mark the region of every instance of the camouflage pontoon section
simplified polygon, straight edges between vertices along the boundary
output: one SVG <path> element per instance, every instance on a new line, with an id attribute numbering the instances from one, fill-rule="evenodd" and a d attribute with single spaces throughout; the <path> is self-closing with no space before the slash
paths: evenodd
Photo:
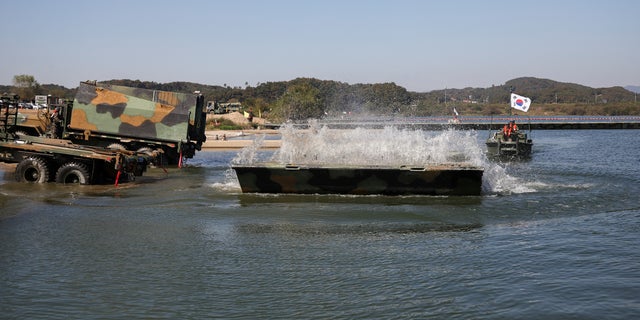
<path id="1" fill-rule="evenodd" d="M 106 134 L 175 142 L 186 141 L 189 123 L 195 122 L 196 95 L 102 84 L 83 83 L 79 86 L 74 103 L 70 125 L 71 129 Z"/>
<path id="2" fill-rule="evenodd" d="M 388 167 L 311 167 L 292 165 L 284 165 L 267 164 L 247 166 L 233 166 L 239 181 L 243 193 L 288 193 L 311 194 L 349 194 L 366 195 L 370 194 L 393 195 L 480 195 L 482 183 L 483 168 L 469 165 L 452 164 L 434 165 L 423 167 L 413 167 L 403 166 L 398 168 Z"/>

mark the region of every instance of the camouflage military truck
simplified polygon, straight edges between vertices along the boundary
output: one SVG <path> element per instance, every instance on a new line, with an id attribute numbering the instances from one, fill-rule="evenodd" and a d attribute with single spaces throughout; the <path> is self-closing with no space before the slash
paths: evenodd
<path id="1" fill-rule="evenodd" d="M 178 164 L 182 158 L 192 158 L 205 140 L 206 113 L 204 109 L 204 96 L 197 94 L 188 94 L 120 86 L 90 82 L 81 82 L 78 88 L 76 96 L 71 104 L 51 106 L 48 117 L 30 116 L 35 119 L 20 121 L 15 131 L 32 135 L 42 135 L 45 131 L 47 137 L 65 139 L 77 144 L 144 152 L 159 148 L 164 151 L 163 163 Z M 46 120 L 38 123 L 35 118 Z"/>
<path id="2" fill-rule="evenodd" d="M 142 174 L 152 162 L 156 161 L 161 152 L 157 150 L 146 153 L 139 153 L 123 150 L 110 150 L 105 148 L 77 145 L 68 140 L 55 139 L 37 136 L 25 135 L 16 131 L 19 119 L 17 110 L 0 99 L 0 162 L 16 163 L 15 178 L 18 182 L 37 183 L 51 182 L 89 184 L 126 181 Z"/>

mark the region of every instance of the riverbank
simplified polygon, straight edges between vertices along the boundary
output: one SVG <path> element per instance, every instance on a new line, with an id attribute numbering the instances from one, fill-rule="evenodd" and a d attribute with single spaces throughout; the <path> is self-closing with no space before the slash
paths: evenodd
<path id="1" fill-rule="evenodd" d="M 251 145 L 254 141 L 257 135 L 274 135 L 279 133 L 279 130 L 267 129 L 263 129 L 259 130 L 210 130 L 206 131 L 207 140 L 203 143 L 202 148 L 207 149 L 227 150 L 240 149 Z M 261 145 L 261 149 L 275 149 L 279 148 L 281 144 L 281 140 L 271 140 L 265 139 Z"/>

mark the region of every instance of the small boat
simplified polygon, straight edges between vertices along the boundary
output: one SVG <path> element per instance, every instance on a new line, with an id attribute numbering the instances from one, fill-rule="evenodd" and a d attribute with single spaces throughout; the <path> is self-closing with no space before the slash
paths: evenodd
<path id="1" fill-rule="evenodd" d="M 526 158 L 530 156 L 532 152 L 533 141 L 526 132 L 519 129 L 514 119 L 509 122 L 502 129 L 491 133 L 486 142 L 487 150 L 487 154 L 492 157 Z M 530 99 L 526 97 L 511 93 L 511 108 L 527 112 L 531 103 Z M 529 132 L 531 127 L 529 124 Z"/>
<path id="2" fill-rule="evenodd" d="M 533 141 L 528 136 L 526 132 L 518 130 L 510 132 L 504 130 L 493 132 L 486 142 L 487 149 L 487 153 L 489 156 L 508 157 L 519 157 L 521 158 L 530 156 L 532 151 Z"/>
<path id="3" fill-rule="evenodd" d="M 316 165 L 311 166 L 287 164 L 265 163 L 254 165 L 233 165 L 243 193 L 280 193 L 313 194 L 394 195 L 481 195 L 483 168 L 463 163 L 454 163 L 420 166 L 338 166 Z"/>

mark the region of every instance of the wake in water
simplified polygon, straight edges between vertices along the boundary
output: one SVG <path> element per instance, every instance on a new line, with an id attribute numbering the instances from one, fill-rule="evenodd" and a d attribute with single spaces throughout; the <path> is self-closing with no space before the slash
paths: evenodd
<path id="1" fill-rule="evenodd" d="M 468 164 L 485 168 L 483 176 L 483 193 L 519 193 L 536 191 L 525 186 L 517 179 L 507 174 L 505 169 L 498 164 L 487 160 L 484 145 L 479 144 L 476 131 L 459 131 L 455 130 L 429 131 L 402 129 L 390 126 L 379 129 L 358 128 L 354 129 L 331 129 L 325 126 L 320 126 L 316 121 L 312 121 L 307 129 L 297 129 L 290 125 L 286 125 L 281 128 L 281 148 L 268 159 L 261 159 L 260 145 L 265 138 L 256 139 L 254 144 L 241 150 L 232 161 L 233 164 L 249 165 L 267 161 L 284 164 L 364 166 L 374 165 L 387 166 L 421 166 L 455 162 Z"/>

